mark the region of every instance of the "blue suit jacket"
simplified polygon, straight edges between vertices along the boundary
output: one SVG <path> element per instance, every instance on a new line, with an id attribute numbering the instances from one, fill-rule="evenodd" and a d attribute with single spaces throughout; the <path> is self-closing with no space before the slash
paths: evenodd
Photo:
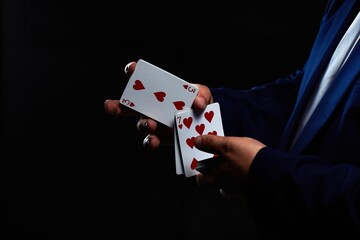
<path id="1" fill-rule="evenodd" d="M 321 22 L 319 31 L 308 59 L 303 69 L 293 74 L 270 83 L 247 90 L 237 90 L 225 88 L 212 89 L 214 99 L 221 105 L 225 135 L 254 137 L 268 145 L 259 152 L 250 168 L 248 180 L 248 207 L 258 228 L 259 234 L 265 238 L 278 239 L 283 237 L 289 239 L 318 236 L 322 237 L 340 235 L 347 239 L 351 236 L 360 240 L 360 73 L 360 43 L 355 49 L 324 96 L 296 142 L 290 150 L 290 147 L 299 119 L 335 48 L 360 9 L 360 1 L 353 0 L 343 1 L 335 0 L 329 2 Z"/>

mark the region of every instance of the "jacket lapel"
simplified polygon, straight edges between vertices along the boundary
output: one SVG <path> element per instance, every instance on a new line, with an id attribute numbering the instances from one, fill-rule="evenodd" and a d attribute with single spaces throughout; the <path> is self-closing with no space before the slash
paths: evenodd
<path id="1" fill-rule="evenodd" d="M 351 2 L 353 3 L 343 6 L 334 16 L 327 16 L 326 22 L 323 23 L 316 40 L 308 61 L 305 68 L 306 69 L 303 78 L 302 83 L 300 87 L 297 101 L 293 112 L 286 127 L 278 147 L 283 150 L 288 151 L 290 148 L 294 134 L 300 118 L 309 99 L 319 80 L 337 45 L 353 18 L 352 14 L 350 14 L 355 1 Z M 311 140 L 317 132 L 320 126 L 317 124 L 316 131 L 310 132 L 306 137 L 306 144 L 301 142 L 305 134 L 301 134 L 301 139 L 299 136 L 298 140 L 293 147 L 292 152 L 300 152 Z M 328 105 L 328 108 L 334 108 L 335 105 Z M 318 122 L 323 124 L 325 120 Z M 309 122 L 311 126 L 311 118 Z"/>
<path id="2" fill-rule="evenodd" d="M 293 147 L 290 152 L 297 154 L 301 152 L 311 141 L 315 135 L 322 127 L 334 111 L 344 95 L 358 75 L 359 73 L 359 68 L 360 44 L 358 43 L 351 55 L 339 73 L 337 77 L 335 82 L 330 86 L 328 90 L 310 118 L 307 125 L 306 124 L 304 128 Z"/>

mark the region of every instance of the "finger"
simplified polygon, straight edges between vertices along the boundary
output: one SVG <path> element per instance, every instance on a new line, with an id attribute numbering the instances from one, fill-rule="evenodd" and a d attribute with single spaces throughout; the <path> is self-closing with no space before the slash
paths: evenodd
<path id="1" fill-rule="evenodd" d="M 237 183 L 234 186 L 234 179 L 230 178 L 228 178 L 228 175 L 223 173 L 223 171 L 219 168 L 217 168 L 212 171 L 208 173 L 204 174 L 200 173 L 196 175 L 196 179 L 197 183 L 200 187 L 215 188 L 219 188 L 226 192 L 226 193 L 230 193 L 239 194 L 244 192 L 244 188 L 245 184 Z"/>
<path id="2" fill-rule="evenodd" d="M 144 135 L 145 135 L 156 132 L 157 128 L 157 122 L 151 119 L 147 118 L 141 117 L 139 121 L 137 123 L 137 128 L 140 133 Z"/>
<path id="3" fill-rule="evenodd" d="M 148 134 L 144 139 L 143 141 L 143 145 L 145 149 L 151 151 L 155 150 L 159 148 L 161 142 L 160 141 L 159 137 L 155 135 Z"/>
<path id="4" fill-rule="evenodd" d="M 225 137 L 224 136 L 220 136 L 209 134 L 207 135 L 201 135 L 196 137 L 194 141 L 194 144 L 196 148 L 203 151 L 219 155 L 224 156 L 226 157 L 226 153 L 228 150 L 227 142 Z"/>
<path id="5" fill-rule="evenodd" d="M 136 66 L 136 62 L 133 61 L 129 63 L 125 66 L 124 71 L 127 76 L 130 77 L 131 75 L 134 71 Z"/>
<path id="6" fill-rule="evenodd" d="M 205 109 L 207 105 L 206 100 L 203 96 L 198 96 L 200 95 L 196 96 L 193 102 L 193 105 L 192 106 L 194 109 L 203 110 Z"/>
<path id="7" fill-rule="evenodd" d="M 143 142 L 144 147 L 145 146 L 150 148 L 148 149 L 155 149 L 159 147 L 161 143 L 161 145 L 173 145 L 173 129 L 154 120 L 149 118 L 146 118 L 142 117 L 137 123 L 137 128 L 141 135 L 143 136 L 147 136 L 149 137 L 149 141 L 145 144 L 145 142 Z"/>
<path id="8" fill-rule="evenodd" d="M 213 171 L 213 172 L 206 174 L 204 174 L 200 173 L 196 175 L 196 180 L 198 185 L 202 187 L 214 188 L 218 188 L 219 187 L 218 178 L 218 173 L 217 171 Z"/>
<path id="9" fill-rule="evenodd" d="M 193 108 L 196 109 L 203 110 L 209 104 L 213 103 L 213 100 L 212 95 L 209 88 L 203 85 L 199 84 L 195 84 L 199 89 L 198 94 L 195 98 L 193 102 Z"/>
<path id="10" fill-rule="evenodd" d="M 136 113 L 132 110 L 120 104 L 119 100 L 117 100 L 107 99 L 106 101 L 105 99 L 104 105 L 105 111 L 109 114 L 116 116 L 125 115 L 136 115 Z M 125 74 L 129 77 L 133 72 L 136 66 L 136 62 L 132 61 L 125 66 L 124 70 Z"/>
<path id="11" fill-rule="evenodd" d="M 196 169 L 199 172 L 203 174 L 206 174 L 212 171 L 219 166 L 222 160 L 222 156 L 214 156 L 209 158 L 208 158 L 197 162 Z"/>
<path id="12" fill-rule="evenodd" d="M 153 150 L 157 149 L 160 145 L 161 142 L 160 139 L 157 135 L 151 133 L 156 131 L 157 125 L 156 121 L 155 121 L 151 119 L 141 117 L 139 121 L 137 123 L 137 128 L 141 135 L 144 136 L 145 136 L 142 143 L 144 148 L 148 150 Z"/>
<path id="13" fill-rule="evenodd" d="M 116 100 L 108 99 L 104 101 L 104 108 L 107 113 L 113 115 L 117 116 L 124 115 L 134 115 L 135 113 L 131 110 L 125 107 L 122 107 L 119 101 L 120 100 Z"/>

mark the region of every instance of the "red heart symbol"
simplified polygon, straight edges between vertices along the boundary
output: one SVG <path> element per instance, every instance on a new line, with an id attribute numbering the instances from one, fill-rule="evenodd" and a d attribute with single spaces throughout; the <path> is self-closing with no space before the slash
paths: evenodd
<path id="1" fill-rule="evenodd" d="M 178 128 L 179 127 L 181 130 L 183 125 L 184 124 L 179 124 Z"/>
<path id="2" fill-rule="evenodd" d="M 191 117 L 187 117 L 189 118 L 184 118 L 183 122 L 185 126 L 186 126 L 189 130 L 192 123 L 193 119 L 192 117 Z"/>
<path id="3" fill-rule="evenodd" d="M 184 85 L 182 86 L 186 89 L 188 89 L 188 85 Z"/>
<path id="4" fill-rule="evenodd" d="M 190 166 L 192 170 L 193 169 L 197 169 L 196 168 L 198 162 L 196 158 L 193 158 L 193 159 Z"/>
<path id="5" fill-rule="evenodd" d="M 190 137 L 192 138 L 187 138 L 186 141 L 187 145 L 191 148 L 195 147 L 194 146 L 194 141 L 195 137 Z"/>
<path id="6" fill-rule="evenodd" d="M 135 82 L 133 86 L 133 89 L 136 90 L 140 90 L 145 89 L 145 88 L 141 81 L 139 80 L 135 80 Z"/>
<path id="7" fill-rule="evenodd" d="M 213 135 L 217 135 L 217 131 L 214 130 L 214 131 L 208 133 L 208 134 Z"/>
<path id="8" fill-rule="evenodd" d="M 201 136 L 205 128 L 205 125 L 204 124 L 200 124 L 195 126 L 195 129 Z"/>
<path id="9" fill-rule="evenodd" d="M 204 117 L 210 122 L 212 121 L 214 114 L 214 112 L 213 111 L 209 111 L 209 112 L 204 113 Z"/>
<path id="10" fill-rule="evenodd" d="M 154 94 L 158 101 L 163 102 L 166 95 L 166 93 L 164 92 L 155 92 Z"/>
<path id="11" fill-rule="evenodd" d="M 186 104 L 182 101 L 177 101 L 173 102 L 174 105 L 177 110 L 182 110 L 185 105 Z"/>
<path id="12" fill-rule="evenodd" d="M 130 104 L 130 107 L 134 107 L 135 105 L 132 101 Z"/>

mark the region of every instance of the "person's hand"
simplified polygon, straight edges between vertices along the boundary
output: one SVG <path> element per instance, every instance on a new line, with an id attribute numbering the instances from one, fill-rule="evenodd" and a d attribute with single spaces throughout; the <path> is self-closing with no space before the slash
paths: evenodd
<path id="1" fill-rule="evenodd" d="M 143 143 L 144 147 L 149 150 L 154 150 L 158 148 L 162 144 L 164 145 L 173 144 L 173 129 L 168 127 L 163 124 L 156 121 L 155 120 L 142 115 L 135 111 L 120 104 L 119 100 L 107 99 L 104 103 L 104 108 L 107 113 L 118 117 L 125 116 L 139 116 L 139 120 L 136 125 L 139 132 L 144 138 Z M 199 84 L 195 84 L 199 89 L 199 91 L 193 102 L 192 108 L 201 110 L 205 108 L 208 104 L 213 103 L 213 98 L 209 88 L 206 86 Z M 136 62 L 131 62 L 125 66 L 125 73 L 129 78 L 134 71 L 136 67 Z"/>
<path id="2" fill-rule="evenodd" d="M 119 100 L 110 99 L 106 99 L 104 103 L 104 106 L 105 110 L 108 114 L 120 117 L 121 116 L 134 116 L 139 115 L 137 112 L 120 104 Z M 130 63 L 126 65 L 124 70 L 127 77 L 130 77 L 133 72 L 135 68 L 136 64 L 135 62 L 130 62 Z"/>
<path id="3" fill-rule="evenodd" d="M 196 175 L 196 179 L 199 186 L 206 187 L 212 187 L 219 188 L 224 196 L 235 196 L 239 194 L 243 194 L 245 184 L 249 169 L 255 157 L 260 150 L 261 149 L 266 146 L 262 143 L 252 138 L 244 137 L 220 136 L 210 135 L 197 136 L 194 142 L 195 146 L 200 150 L 216 154 L 222 157 L 218 166 L 208 173 L 204 174 L 200 173 Z"/>

